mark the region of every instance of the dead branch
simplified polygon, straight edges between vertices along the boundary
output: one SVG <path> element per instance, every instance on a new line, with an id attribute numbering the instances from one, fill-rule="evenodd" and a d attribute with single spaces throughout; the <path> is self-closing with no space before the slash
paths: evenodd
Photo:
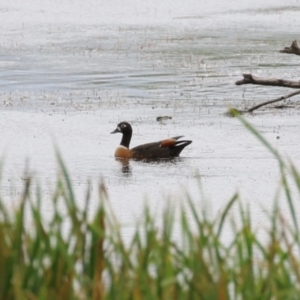
<path id="1" fill-rule="evenodd" d="M 300 94 L 300 90 L 298 90 L 296 91 L 284 96 L 282 96 L 278 98 L 261 103 L 245 111 L 248 112 L 252 112 L 257 109 L 268 104 L 274 103 L 280 101 L 285 100 L 298 94 Z"/>
<path id="2" fill-rule="evenodd" d="M 300 48 L 299 48 L 296 40 L 294 40 L 291 45 L 290 47 L 286 47 L 282 50 L 278 51 L 281 53 L 285 53 L 292 54 L 300 55 Z"/>
<path id="3" fill-rule="evenodd" d="M 300 81 L 295 81 L 280 79 L 275 79 L 277 78 L 271 79 L 273 78 L 268 79 L 255 76 L 251 74 L 243 74 L 243 79 L 238 81 L 235 83 L 236 85 L 251 84 L 262 85 L 273 86 L 277 86 L 293 88 L 300 88 Z"/>
<path id="4" fill-rule="evenodd" d="M 285 100 L 296 95 L 300 94 L 300 85 L 300 81 L 294 81 L 281 79 L 271 78 L 268 79 L 255 76 L 251 74 L 243 74 L 243 79 L 235 82 L 236 85 L 251 84 L 271 86 L 275 86 L 286 87 L 290 88 L 299 89 L 299 90 L 296 91 L 284 96 L 258 104 L 249 109 L 242 111 L 241 112 L 241 113 L 246 112 L 252 112 L 263 106 L 280 101 Z M 298 45 L 296 40 L 294 40 L 291 45 L 290 47 L 286 47 L 282 50 L 278 51 L 281 53 L 284 53 L 300 55 L 300 49 Z"/>

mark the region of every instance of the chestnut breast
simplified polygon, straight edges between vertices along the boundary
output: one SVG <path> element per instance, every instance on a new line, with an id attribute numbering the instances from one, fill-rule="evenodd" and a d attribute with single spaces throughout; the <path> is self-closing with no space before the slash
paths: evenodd
<path id="1" fill-rule="evenodd" d="M 114 156 L 116 157 L 123 158 L 127 158 L 127 159 L 132 157 L 132 155 L 131 151 L 127 148 L 121 145 L 120 146 L 119 145 L 115 151 L 115 152 Z"/>

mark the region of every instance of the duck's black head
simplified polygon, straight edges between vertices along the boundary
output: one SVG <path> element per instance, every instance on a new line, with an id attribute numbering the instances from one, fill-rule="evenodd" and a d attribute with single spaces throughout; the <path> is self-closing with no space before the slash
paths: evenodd
<path id="1" fill-rule="evenodd" d="M 129 148 L 129 146 L 132 134 L 132 129 L 131 125 L 127 122 L 122 122 L 118 124 L 116 129 L 110 133 L 113 133 L 111 134 L 118 133 L 122 133 L 123 135 L 122 139 L 120 144 L 128 148 Z"/>
<path id="2" fill-rule="evenodd" d="M 113 133 L 111 134 L 117 133 L 130 134 L 132 133 L 132 129 L 131 125 L 127 122 L 122 122 L 118 124 L 116 129 L 110 133 Z"/>

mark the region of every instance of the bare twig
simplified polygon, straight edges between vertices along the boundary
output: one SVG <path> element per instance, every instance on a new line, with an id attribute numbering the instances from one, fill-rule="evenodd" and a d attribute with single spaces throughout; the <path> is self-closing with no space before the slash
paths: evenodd
<path id="1" fill-rule="evenodd" d="M 236 85 L 251 84 L 262 85 L 273 86 L 277 86 L 293 88 L 300 88 L 300 81 L 295 81 L 280 79 L 273 79 L 271 78 L 269 79 L 255 76 L 251 74 L 243 74 L 243 79 L 238 81 L 235 83 Z"/>
<path id="2" fill-rule="evenodd" d="M 286 47 L 282 50 L 278 51 L 281 53 L 285 53 L 292 54 L 300 55 L 300 49 L 298 45 L 296 40 L 294 40 L 291 45 L 290 47 Z"/>
<path id="3" fill-rule="evenodd" d="M 285 100 L 298 94 L 300 94 L 300 90 L 298 90 L 296 91 L 284 96 L 282 96 L 278 98 L 264 102 L 253 107 L 247 110 L 247 112 L 252 112 L 257 109 L 268 104 L 274 103 L 280 101 Z"/>

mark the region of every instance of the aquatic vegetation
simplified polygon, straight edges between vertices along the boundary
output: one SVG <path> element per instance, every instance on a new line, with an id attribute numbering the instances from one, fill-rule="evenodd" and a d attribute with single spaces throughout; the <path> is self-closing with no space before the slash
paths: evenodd
<path id="1" fill-rule="evenodd" d="M 298 299 L 300 295 L 299 227 L 290 186 L 292 183 L 300 193 L 300 174 L 292 164 L 283 160 L 277 152 L 250 124 L 233 111 L 232 113 L 266 146 L 277 159 L 281 175 L 281 186 L 289 206 L 289 216 L 284 216 L 275 200 L 272 214 L 266 217 L 265 227 L 258 230 L 252 223 L 250 213 L 239 200 L 238 194 L 233 195 L 217 218 L 210 218 L 202 207 L 197 207 L 188 195 L 183 200 L 184 205 L 179 209 L 169 206 L 163 214 L 162 226 L 158 226 L 157 220 L 145 207 L 142 224 L 137 222 L 136 229 L 129 241 L 124 241 L 121 234 L 121 227 L 110 208 L 105 185 L 99 183 L 99 206 L 90 217 L 90 189 L 87 190 L 83 208 L 79 207 L 72 187 L 72 183 L 59 152 L 57 155 L 60 172 L 52 198 L 52 214 L 45 219 L 41 208 L 43 197 L 39 188 L 32 190 L 32 179 L 28 175 L 24 181 L 24 190 L 17 208 L 12 211 L 0 200 L 0 299 L 134 299 Z M 226 227 L 231 226 L 232 240 L 224 242 L 223 235 Z M 175 224 L 179 225 L 181 235 L 179 241 L 174 239 Z M 229 213 L 234 205 L 239 205 L 239 216 L 233 216 Z"/>

